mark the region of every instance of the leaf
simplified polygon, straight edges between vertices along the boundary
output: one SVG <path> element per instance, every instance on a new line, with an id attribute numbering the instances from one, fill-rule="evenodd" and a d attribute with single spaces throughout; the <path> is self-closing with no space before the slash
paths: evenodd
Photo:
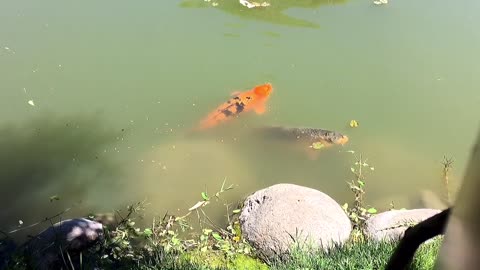
<path id="1" fill-rule="evenodd" d="M 203 252 L 206 252 L 208 247 L 209 246 L 205 246 L 201 248 L 202 253 Z"/>
<path id="2" fill-rule="evenodd" d="M 153 233 L 151 229 L 149 228 L 145 228 L 143 233 L 146 237 L 150 237 Z"/>
<path id="3" fill-rule="evenodd" d="M 368 213 L 373 214 L 377 213 L 377 210 L 374 208 L 369 208 L 367 211 Z"/>
<path id="4" fill-rule="evenodd" d="M 180 244 L 180 240 L 178 238 L 174 238 L 173 237 L 172 242 L 174 245 L 179 245 Z"/>
<path id="5" fill-rule="evenodd" d="M 241 210 L 240 209 L 236 209 L 232 211 L 234 214 L 237 214 L 241 212 Z"/>
<path id="6" fill-rule="evenodd" d="M 325 145 L 320 142 L 314 142 L 311 146 L 313 149 L 318 150 L 323 148 L 324 146 Z"/>
<path id="7" fill-rule="evenodd" d="M 358 127 L 358 122 L 355 120 L 351 120 L 350 123 L 350 127 L 354 128 Z"/>
<path id="8" fill-rule="evenodd" d="M 214 232 L 213 234 L 212 232 L 212 235 L 215 239 L 219 241 L 224 240 L 222 238 L 218 233 Z"/>
<path id="9" fill-rule="evenodd" d="M 204 200 L 207 201 L 210 199 L 206 192 L 202 192 L 201 195 Z"/>
<path id="10" fill-rule="evenodd" d="M 365 184 L 363 181 L 359 180 L 356 181 L 360 184 L 359 185 L 363 187 Z"/>
<path id="11" fill-rule="evenodd" d="M 49 198 L 50 202 L 54 201 L 55 199 L 56 201 L 60 200 L 60 197 L 58 195 L 54 195 L 50 197 Z"/>
<path id="12" fill-rule="evenodd" d="M 203 230 L 204 234 L 208 235 L 209 234 L 214 231 L 210 229 L 205 229 Z"/>

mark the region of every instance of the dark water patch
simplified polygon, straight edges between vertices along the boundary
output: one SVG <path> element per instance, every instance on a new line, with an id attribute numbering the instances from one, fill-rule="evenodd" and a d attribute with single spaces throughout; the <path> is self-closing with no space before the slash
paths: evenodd
<path id="1" fill-rule="evenodd" d="M 105 153 L 119 137 L 121 132 L 109 127 L 96 116 L 84 117 L 53 117 L 49 115 L 45 115 L 21 124 L 7 124 L 0 127 L 0 203 L 2 207 L 0 214 L 0 228 L 5 231 L 13 229 L 20 223 L 28 224 L 36 222 L 60 212 L 71 205 L 80 203 L 87 198 L 92 190 L 105 188 L 104 185 L 111 181 L 120 175 L 119 166 Z"/>

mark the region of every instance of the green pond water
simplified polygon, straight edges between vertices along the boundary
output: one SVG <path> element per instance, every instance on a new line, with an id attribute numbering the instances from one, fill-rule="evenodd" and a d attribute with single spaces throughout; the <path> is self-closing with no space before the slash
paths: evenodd
<path id="1" fill-rule="evenodd" d="M 201 191 L 216 192 L 224 180 L 236 188 L 225 194 L 224 199 L 233 203 L 252 192 L 276 183 L 294 183 L 322 190 L 340 203 L 351 201 L 352 196 L 346 182 L 352 179 L 350 168 L 355 161 L 354 155 L 363 155 L 375 170 L 367 173 L 367 204 L 386 210 L 393 199 L 396 207 L 412 207 L 421 190 L 431 190 L 444 197 L 441 162 L 444 156 L 455 158 L 450 178 L 452 191 L 459 185 L 477 129 L 480 112 L 480 32 L 479 1 L 413 0 L 391 0 L 387 5 L 377 6 L 371 1 L 272 0 L 270 8 L 246 9 L 234 1 L 221 0 L 208 2 L 201 0 L 175 1 L 2 1 L 0 11 L 0 217 L 0 229 L 7 231 L 17 228 L 20 219 L 27 225 L 70 207 L 63 219 L 85 213 L 112 211 L 132 202 L 148 199 L 148 215 L 183 214 L 200 199 Z M 267 81 L 275 87 L 265 115 L 246 113 L 234 121 L 200 135 L 192 135 L 187 131 L 217 106 L 227 100 L 232 92 L 246 90 Z M 288 142 L 279 142 L 256 136 L 252 128 L 263 125 L 304 126 L 338 131 L 350 137 L 348 144 L 320 150 L 315 160 Z M 224 221 L 225 212 L 221 203 L 208 209 L 213 221 Z M 358 129 L 348 126 L 352 118 L 359 122 Z M 61 199 L 49 201 L 55 194 Z"/>

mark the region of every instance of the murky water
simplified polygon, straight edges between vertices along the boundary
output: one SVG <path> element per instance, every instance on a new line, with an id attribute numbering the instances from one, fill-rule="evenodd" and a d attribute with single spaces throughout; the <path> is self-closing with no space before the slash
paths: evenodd
<path id="1" fill-rule="evenodd" d="M 355 160 L 349 149 L 362 154 L 374 168 L 367 179 L 367 201 L 378 208 L 388 208 L 392 199 L 397 207 L 409 207 L 410 199 L 423 189 L 431 189 L 443 196 L 440 163 L 445 155 L 455 160 L 451 178 L 453 190 L 460 180 L 477 129 L 480 112 L 480 63 L 477 58 L 480 45 L 478 1 L 470 0 L 457 4 L 451 1 L 392 0 L 385 6 L 375 6 L 369 1 L 272 1 L 272 6 L 263 10 L 240 8 L 235 1 L 218 0 L 218 7 L 202 0 L 121 2 L 115 1 L 2 1 L 0 12 L 0 204 L 0 229 L 14 229 L 21 219 L 26 225 L 74 205 L 65 218 L 81 213 L 109 211 L 146 198 L 151 204 L 148 208 L 151 214 L 183 213 L 200 199 L 202 191 L 215 192 L 225 180 L 236 187 L 223 198 L 234 203 L 252 191 L 277 183 L 288 182 L 309 186 L 324 191 L 341 203 L 352 199 L 346 181 L 351 179 L 350 167 Z M 274 90 L 265 115 L 246 114 L 232 122 L 199 136 L 192 136 L 187 131 L 218 105 L 227 100 L 233 91 L 246 90 L 265 82 L 272 82 Z M 322 150 L 314 160 L 294 146 L 256 136 L 251 128 L 263 125 L 308 126 L 338 131 L 349 136 L 349 144 Z M 221 206 L 211 210 L 212 219 L 222 220 L 224 213 Z M 355 130 L 348 125 L 353 118 L 360 123 Z M 58 195 L 60 200 L 49 201 L 52 195 Z"/>

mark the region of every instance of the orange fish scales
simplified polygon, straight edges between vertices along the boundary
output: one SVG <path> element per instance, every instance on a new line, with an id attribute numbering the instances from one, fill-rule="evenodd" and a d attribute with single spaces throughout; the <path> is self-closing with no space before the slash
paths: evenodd
<path id="1" fill-rule="evenodd" d="M 218 107 L 200 122 L 199 128 L 202 129 L 210 128 L 239 116 L 243 112 L 254 111 L 258 114 L 263 114 L 265 111 L 265 104 L 269 97 L 273 89 L 270 83 L 257 86 L 250 90 L 240 93 Z"/>

